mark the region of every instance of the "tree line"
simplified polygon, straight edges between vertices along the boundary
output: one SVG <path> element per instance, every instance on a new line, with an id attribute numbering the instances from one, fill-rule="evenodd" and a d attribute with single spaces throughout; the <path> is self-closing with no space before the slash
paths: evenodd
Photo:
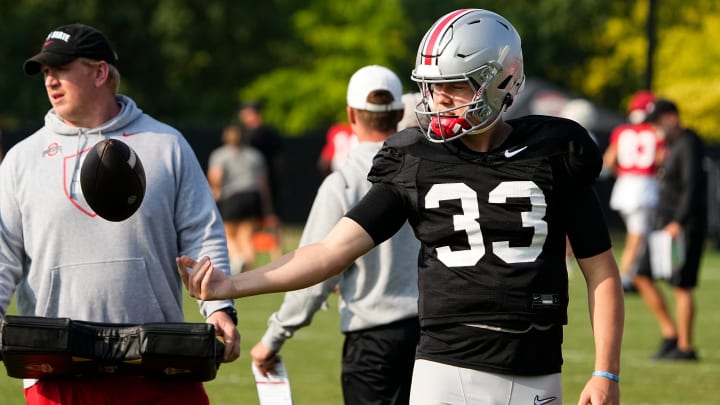
<path id="1" fill-rule="evenodd" d="M 623 114 L 628 97 L 646 84 L 648 0 L 629 2 L 618 0 L 545 0 L 541 2 L 393 0 L 358 0 L 343 2 L 328 0 L 136 0 L 129 2 L 103 2 L 96 0 L 0 0 L 0 127 L 8 129 L 37 128 L 49 106 L 40 78 L 23 76 L 21 63 L 38 51 L 48 31 L 62 24 L 80 22 L 95 26 L 108 35 L 117 50 L 122 77 L 121 92 L 132 96 L 145 111 L 179 127 L 217 127 L 234 118 L 237 107 L 246 100 L 264 103 L 267 120 L 288 136 L 299 136 L 343 119 L 347 79 L 358 68 L 367 64 L 383 64 L 395 70 L 403 79 L 407 92 L 417 89 L 409 79 L 418 45 L 424 33 L 437 18 L 450 10 L 471 6 L 497 11 L 513 22 L 523 39 L 526 74 L 556 83 L 576 94 Z M 714 62 L 720 58 L 720 6 L 711 0 L 665 0 L 657 2 L 657 46 L 654 58 L 653 91 L 677 101 L 687 124 L 697 129 L 707 139 L 720 138 L 720 116 L 715 112 L 720 98 L 720 66 Z"/>

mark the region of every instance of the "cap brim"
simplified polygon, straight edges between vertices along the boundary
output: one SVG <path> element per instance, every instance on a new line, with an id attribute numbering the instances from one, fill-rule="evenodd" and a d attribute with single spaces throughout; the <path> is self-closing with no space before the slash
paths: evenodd
<path id="1" fill-rule="evenodd" d="M 67 64 L 73 61 L 76 57 L 72 55 L 68 55 L 50 52 L 41 52 L 25 61 L 23 66 L 24 72 L 28 75 L 34 75 L 40 72 L 42 65 L 45 65 L 53 67 L 59 67 Z"/>

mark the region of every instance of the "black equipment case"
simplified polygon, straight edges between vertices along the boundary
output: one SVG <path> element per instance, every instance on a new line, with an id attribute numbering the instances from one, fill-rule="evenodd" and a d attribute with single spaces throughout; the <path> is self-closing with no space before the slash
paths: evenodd
<path id="1" fill-rule="evenodd" d="M 213 325 L 205 323 L 150 323 L 138 325 L 98 323 L 72 320 L 68 318 L 54 318 L 15 316 L 6 316 L 0 323 L 0 358 L 4 363 L 8 376 L 18 378 L 35 378 L 112 375 L 124 375 L 187 381 L 208 381 L 215 378 L 224 350 L 224 344 L 216 338 Z"/>

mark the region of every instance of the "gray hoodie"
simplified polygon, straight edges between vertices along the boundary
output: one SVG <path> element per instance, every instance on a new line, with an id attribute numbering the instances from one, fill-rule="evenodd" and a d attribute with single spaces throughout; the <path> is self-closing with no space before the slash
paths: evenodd
<path id="1" fill-rule="evenodd" d="M 182 296 L 183 290 L 174 259 L 180 254 L 196 258 L 210 256 L 215 266 L 229 272 L 224 230 L 205 176 L 192 149 L 179 132 L 143 113 L 132 100 L 124 96 L 116 96 L 122 112 L 97 128 L 85 129 L 66 126 L 52 110 L 45 115 L 45 126 L 10 149 L 0 167 L 0 318 L 5 315 L 11 296 L 15 292 L 19 314 L 52 317 L 68 317 L 76 320 L 122 323 L 183 322 Z M 135 150 L 145 169 L 147 184 L 145 197 L 138 211 L 124 222 L 111 222 L 96 215 L 84 199 L 79 182 L 79 176 L 82 160 L 93 145 L 105 138 L 119 138 Z M 231 301 L 200 302 L 201 314 L 206 317 L 218 309 L 232 305 Z"/>
<path id="2" fill-rule="evenodd" d="M 267 330 L 262 338 L 262 343 L 276 352 L 299 329 L 310 324 L 315 313 L 326 300 L 336 284 L 339 288 L 340 328 L 342 332 L 353 332 L 412 318 L 417 317 L 418 309 L 417 259 L 420 245 L 407 221 L 400 230 L 391 238 L 377 246 L 356 260 L 348 269 L 336 276 L 310 287 L 286 293 L 280 309 L 269 317 Z M 351 208 L 367 193 L 371 186 L 367 178 L 374 156 L 381 148 L 383 142 L 360 142 L 353 148 L 347 161 L 342 167 L 325 178 L 317 193 L 300 241 L 300 247 L 321 240 L 345 214 Z"/>

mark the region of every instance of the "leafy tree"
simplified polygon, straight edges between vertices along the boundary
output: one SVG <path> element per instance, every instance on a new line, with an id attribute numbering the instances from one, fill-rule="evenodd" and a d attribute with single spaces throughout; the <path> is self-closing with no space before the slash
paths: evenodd
<path id="1" fill-rule="evenodd" d="M 527 76 L 545 78 L 621 113 L 630 94 L 643 86 L 647 48 L 646 25 L 649 0 L 634 2 L 595 0 L 545 0 L 541 2 L 510 2 L 503 0 L 487 0 L 471 3 L 455 0 L 356 0 L 348 3 L 329 0 L 271 0 L 260 2 L 229 0 L 137 0 L 127 3 L 92 0 L 0 0 L 0 110 L 5 128 L 38 127 L 49 104 L 39 78 L 25 78 L 20 68 L 24 60 L 38 50 L 49 29 L 70 22 L 82 22 L 101 28 L 115 44 L 123 77 L 121 91 L 135 98 L 145 111 L 180 127 L 216 127 L 235 117 L 236 106 L 244 100 L 264 101 L 268 120 L 292 137 L 343 119 L 347 79 L 358 68 L 367 64 L 383 64 L 395 70 L 404 81 L 406 91 L 415 91 L 415 85 L 409 79 L 418 45 L 424 33 L 440 15 L 461 7 L 479 7 L 497 11 L 512 21 L 522 36 Z M 678 101 L 686 122 L 707 136 L 720 136 L 720 124 L 714 112 L 720 96 L 714 89 L 718 84 L 718 69 L 720 6 L 711 0 L 658 0 L 658 46 L 655 58 L 654 91 Z"/>
<path id="2" fill-rule="evenodd" d="M 378 64 L 392 67 L 407 59 L 409 53 L 404 45 L 406 27 L 398 1 L 356 0 L 352 2 L 314 2 L 294 15 L 291 20 L 295 35 L 300 39 L 299 47 L 304 50 L 302 55 L 287 65 L 276 65 L 275 69 L 259 77 L 251 84 L 240 91 L 240 99 L 259 99 L 266 102 L 266 115 L 287 134 L 297 134 L 308 130 L 311 125 L 328 125 L 335 121 L 345 120 L 345 91 L 348 79 L 356 69 L 368 64 Z"/>
<path id="3" fill-rule="evenodd" d="M 720 97 L 720 66 L 713 62 L 720 58 L 720 6 L 711 0 L 657 0 L 657 46 L 654 59 L 653 91 L 662 97 L 673 99 L 679 105 L 683 119 L 688 126 L 696 128 L 707 140 L 720 141 L 720 118 L 716 112 Z M 583 69 L 587 79 L 578 83 L 585 92 L 622 112 L 630 96 L 634 91 L 643 88 L 647 47 L 646 27 L 649 1 L 637 2 L 613 2 L 613 16 L 605 22 L 602 35 L 598 36 L 590 46 L 596 51 Z"/>
<path id="4" fill-rule="evenodd" d="M 527 75 L 540 76 L 568 85 L 573 67 L 580 67 L 589 50 L 581 40 L 595 36 L 594 25 L 588 25 L 587 21 L 604 19 L 603 0 L 548 0 L 529 6 L 525 2 L 487 1 L 470 5 L 465 1 L 358 0 L 353 2 L 315 2 L 293 16 L 293 24 L 296 34 L 311 57 L 294 61 L 292 66 L 281 66 L 259 77 L 251 84 L 240 91 L 241 98 L 262 97 L 267 103 L 267 116 L 288 133 L 300 133 L 317 124 L 327 125 L 331 122 L 344 119 L 345 91 L 348 79 L 354 70 L 366 64 L 383 64 L 394 70 L 404 79 L 406 91 L 415 91 L 416 87 L 409 79 L 414 63 L 417 48 L 424 33 L 439 16 L 462 7 L 481 7 L 496 11 L 511 20 L 523 37 Z"/>
<path id="5" fill-rule="evenodd" d="M 658 26 L 663 27 L 658 34 L 659 45 L 656 55 L 655 91 L 660 95 L 675 100 L 680 108 L 683 121 L 688 126 L 696 129 L 704 138 L 716 142 L 720 141 L 720 115 L 717 110 L 720 105 L 720 66 L 717 62 L 720 58 L 720 3 L 708 0 L 695 0 L 689 5 L 682 1 L 669 0 L 663 3 L 658 15 L 659 22 Z"/>
<path id="6" fill-rule="evenodd" d="M 602 33 L 592 40 L 590 45 L 595 51 L 582 68 L 586 80 L 578 82 L 583 90 L 595 98 L 607 101 L 618 100 L 627 97 L 637 89 L 642 88 L 646 65 L 646 54 L 648 43 L 645 31 L 647 19 L 647 2 L 624 3 L 614 4 L 614 13 L 604 24 Z"/>
<path id="7" fill-rule="evenodd" d="M 80 22 L 94 26 L 104 32 L 113 43 L 119 56 L 118 65 L 123 77 L 120 91 L 133 97 L 143 109 L 161 119 L 183 126 L 216 125 L 232 118 L 237 107 L 236 89 L 244 86 L 275 62 L 282 63 L 286 57 L 293 57 L 295 47 L 286 40 L 291 37 L 287 22 L 296 9 L 295 2 L 288 0 L 273 0 L 261 2 L 222 0 L 137 0 L 131 3 L 90 0 L 0 0 L 0 38 L 6 39 L 0 46 L 3 55 L 0 94 L 14 94 L 11 102 L 6 95 L 0 109 L 6 117 L 5 127 L 37 126 L 48 106 L 45 94 L 41 86 L 24 77 L 21 67 L 24 60 L 39 50 L 42 41 L 51 29 L 65 23 Z"/>

